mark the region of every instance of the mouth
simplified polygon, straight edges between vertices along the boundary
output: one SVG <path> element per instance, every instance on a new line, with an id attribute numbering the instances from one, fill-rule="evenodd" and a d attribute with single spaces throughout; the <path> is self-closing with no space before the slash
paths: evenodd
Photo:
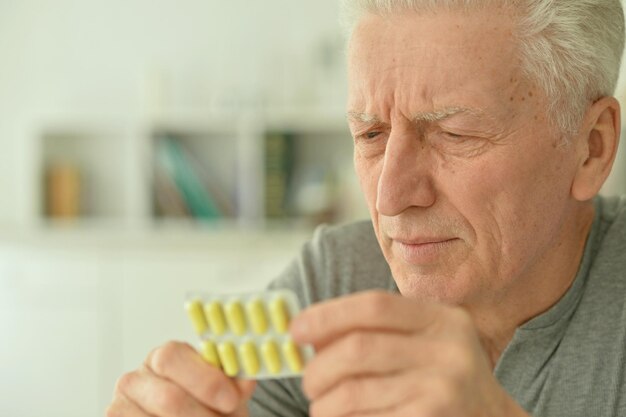
<path id="1" fill-rule="evenodd" d="M 392 249 L 407 263 L 415 265 L 423 265 L 432 263 L 436 261 L 453 247 L 459 240 L 458 238 L 422 237 L 418 238 L 406 239 L 392 239 Z"/>

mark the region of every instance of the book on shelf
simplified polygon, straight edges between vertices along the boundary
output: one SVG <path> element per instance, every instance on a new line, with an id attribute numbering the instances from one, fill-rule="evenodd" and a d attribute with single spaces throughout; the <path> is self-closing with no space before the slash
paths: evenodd
<path id="1" fill-rule="evenodd" d="M 53 164 L 47 167 L 46 172 L 46 188 L 45 192 L 46 200 L 46 215 L 51 218 L 56 219 L 70 219 L 77 218 L 80 214 L 80 197 L 81 192 L 80 175 L 79 169 L 75 165 L 66 163 L 62 164 Z"/>
<path id="2" fill-rule="evenodd" d="M 186 215 L 201 220 L 211 220 L 233 215 L 234 210 L 233 206 L 219 186 L 211 177 L 209 168 L 201 163 L 184 145 L 181 140 L 172 135 L 158 135 L 156 149 L 155 186 L 155 201 L 166 216 L 172 215 L 177 216 Z"/>
<path id="3" fill-rule="evenodd" d="M 154 200 L 155 214 L 162 217 L 183 218 L 192 216 L 189 209 L 176 185 L 163 166 L 156 164 L 154 170 Z"/>
<path id="4" fill-rule="evenodd" d="M 290 208 L 291 204 L 291 194 L 290 189 L 294 169 L 295 147 L 295 139 L 294 135 L 288 132 L 273 132 L 267 134 L 265 138 L 265 192 L 264 201 L 266 218 L 277 219 L 289 217 L 292 214 Z"/>

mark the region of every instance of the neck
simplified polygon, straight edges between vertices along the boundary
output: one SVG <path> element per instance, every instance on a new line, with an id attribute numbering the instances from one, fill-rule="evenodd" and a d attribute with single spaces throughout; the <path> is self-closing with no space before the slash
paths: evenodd
<path id="1" fill-rule="evenodd" d="M 594 210 L 592 203 L 583 203 L 574 209 L 549 248 L 545 251 L 545 255 L 511 287 L 507 289 L 484 305 L 467 307 L 475 322 L 486 350 L 494 367 L 519 326 L 547 311 L 560 300 L 570 287 L 575 278 L 584 253 L 585 244 L 593 222 Z"/>

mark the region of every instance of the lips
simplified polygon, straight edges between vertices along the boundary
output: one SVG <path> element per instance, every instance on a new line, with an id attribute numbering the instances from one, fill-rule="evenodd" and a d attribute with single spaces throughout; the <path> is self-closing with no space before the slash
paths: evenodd
<path id="1" fill-rule="evenodd" d="M 452 248 L 459 240 L 458 238 L 440 237 L 415 237 L 411 238 L 392 238 L 392 250 L 407 263 L 415 265 L 421 265 L 430 264 L 435 262 L 452 249 Z"/>
<path id="2" fill-rule="evenodd" d="M 419 237 L 417 238 L 391 238 L 393 240 L 406 245 L 415 245 L 430 244 L 434 244 L 444 242 L 455 239 L 456 238 L 440 237 Z"/>

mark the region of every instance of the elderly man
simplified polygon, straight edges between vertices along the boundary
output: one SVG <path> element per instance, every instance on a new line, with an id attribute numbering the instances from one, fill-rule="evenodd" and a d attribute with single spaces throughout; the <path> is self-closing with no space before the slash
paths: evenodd
<path id="1" fill-rule="evenodd" d="M 624 42 L 623 15 L 619 0 L 520 0 L 516 1 L 426 0 L 346 0 L 352 21 L 349 49 L 349 121 L 354 140 L 354 162 L 371 214 L 371 222 L 318 230 L 301 255 L 273 285 L 295 289 L 307 305 L 315 303 L 292 323 L 291 333 L 298 342 L 314 344 L 318 354 L 306 367 L 303 379 L 254 383 L 230 380 L 205 362 L 187 345 L 172 342 L 152 352 L 141 369 L 121 377 L 108 416 L 284 416 L 459 417 L 463 416 L 608 417 L 626 413 L 626 200 L 595 197 L 613 166 L 620 130 L 620 106 L 613 96 Z"/>

